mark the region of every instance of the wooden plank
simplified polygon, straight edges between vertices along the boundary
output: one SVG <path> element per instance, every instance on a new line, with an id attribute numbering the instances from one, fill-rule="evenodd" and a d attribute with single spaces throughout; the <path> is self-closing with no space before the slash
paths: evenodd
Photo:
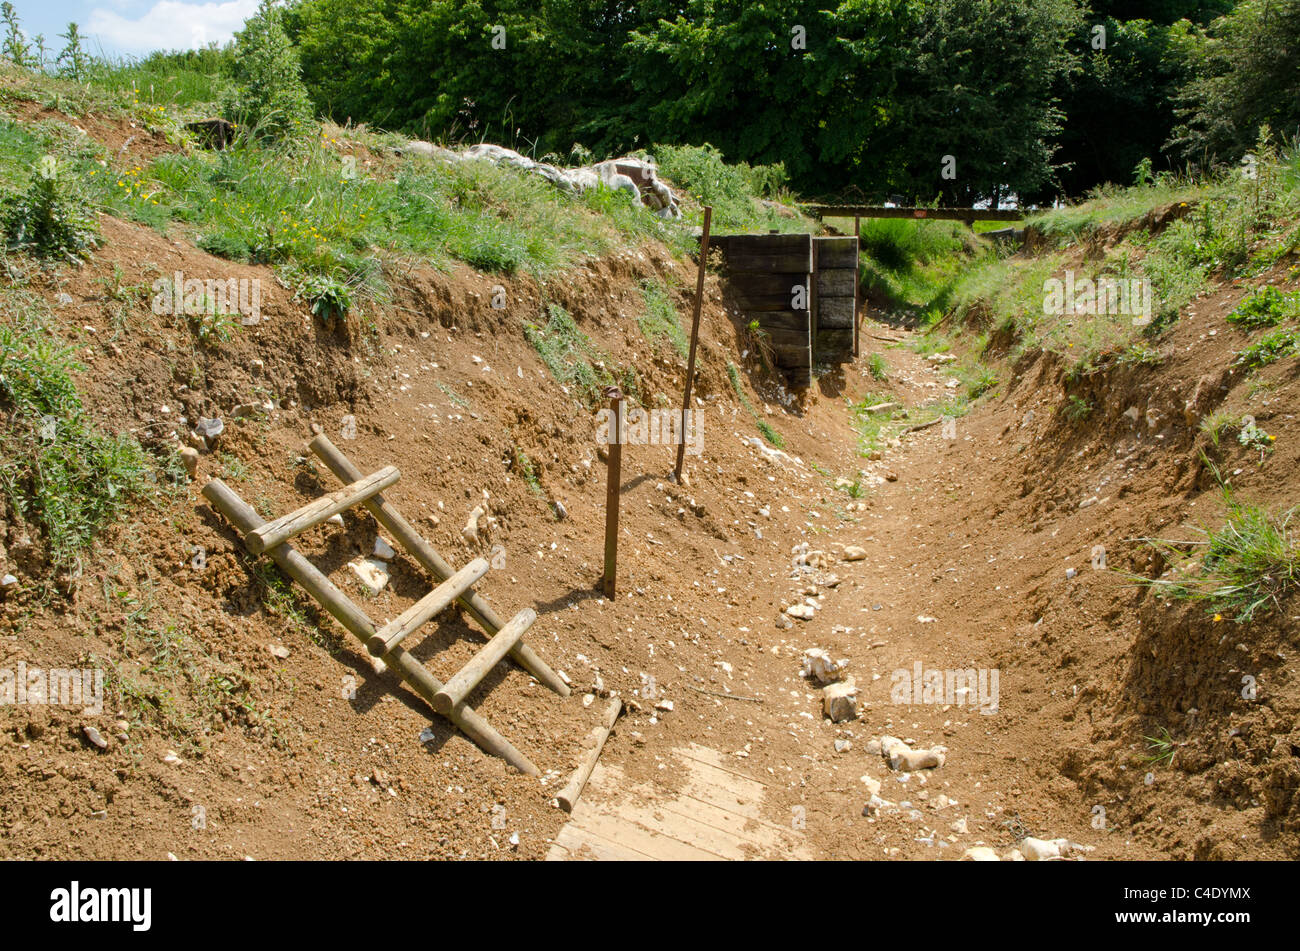
<path id="1" fill-rule="evenodd" d="M 771 296 L 789 298 L 791 288 L 796 285 L 808 286 L 810 281 L 810 272 L 769 273 L 741 272 L 730 274 L 727 284 L 728 290 L 738 290 L 754 297 Z"/>
<path id="2" fill-rule="evenodd" d="M 614 842 L 661 861 L 719 861 L 723 856 L 669 835 L 658 833 L 635 822 L 596 808 L 588 800 L 582 800 L 575 809 L 574 818 L 567 827 L 578 833 L 579 838 L 592 835 L 609 842 Z M 571 848 L 566 840 L 566 848 Z"/>
<path id="3" fill-rule="evenodd" d="M 819 237 L 814 240 L 814 254 L 815 266 L 817 270 L 841 268 L 857 269 L 859 240 L 851 237 Z"/>
<path id="4" fill-rule="evenodd" d="M 752 234 L 713 236 L 710 240 L 725 245 L 727 253 L 734 251 L 754 253 L 798 252 L 810 247 L 812 237 L 809 233 L 798 232 L 772 234 Z"/>
<path id="5" fill-rule="evenodd" d="M 485 559 L 479 558 L 472 561 L 377 632 L 367 643 L 367 648 L 373 656 L 382 657 L 408 636 L 433 617 L 444 610 L 466 590 L 487 573 L 489 565 Z M 445 715 L 449 711 L 438 709 Z"/>
<path id="6" fill-rule="evenodd" d="M 808 311 L 770 311 L 754 314 L 753 318 L 759 322 L 760 329 L 767 330 L 783 330 L 798 331 L 806 335 L 809 333 L 810 319 Z"/>
<path id="7" fill-rule="evenodd" d="M 777 350 L 789 347 L 804 348 L 810 346 L 809 333 L 805 330 L 791 330 L 775 327 L 769 328 L 764 326 L 763 331 L 767 334 L 769 343 Z"/>
<path id="8" fill-rule="evenodd" d="M 841 329 L 823 328 L 819 336 L 818 345 L 815 356 L 818 363 L 834 363 L 847 362 L 853 358 L 853 331 L 850 327 Z"/>
<path id="9" fill-rule="evenodd" d="M 970 208 L 949 207 L 939 208 L 897 207 L 845 205 L 812 204 L 803 206 L 807 213 L 818 218 L 835 217 L 885 218 L 933 219 L 971 221 L 1021 221 L 1029 212 L 1017 209 L 982 210 Z"/>
<path id="10" fill-rule="evenodd" d="M 624 802 L 617 807 L 601 803 L 591 805 L 587 817 L 597 816 L 632 825 L 657 835 L 659 839 L 688 846 L 706 854 L 712 860 L 742 860 L 746 858 L 745 842 L 738 837 L 703 823 L 689 815 L 660 808 L 661 802 L 633 806 Z"/>
<path id="11" fill-rule="evenodd" d="M 811 251 L 806 252 L 787 252 L 765 253 L 732 251 L 726 258 L 726 269 L 729 274 L 741 272 L 778 273 L 811 273 L 813 269 Z"/>
<path id="12" fill-rule="evenodd" d="M 440 581 L 450 578 L 456 572 L 391 504 L 377 496 L 362 503 L 367 510 L 424 568 Z M 511 652 L 513 659 L 554 692 L 563 697 L 569 696 L 571 690 L 529 645 L 519 642 Z M 360 477 L 360 470 L 323 435 L 317 435 L 308 446 L 336 476 L 345 481 L 354 481 Z M 489 634 L 495 634 L 505 623 L 481 595 L 468 590 L 459 597 L 463 606 Z"/>
<path id="13" fill-rule="evenodd" d="M 771 312 L 790 311 L 794 302 L 794 290 L 778 295 L 764 295 L 758 296 L 750 295 L 739 289 L 729 289 L 729 302 L 747 314 L 757 316 L 762 312 Z M 803 289 L 804 298 L 808 297 L 806 285 Z"/>
<path id="14" fill-rule="evenodd" d="M 387 466 L 374 473 L 313 501 L 288 514 L 264 524 L 245 535 L 245 545 L 252 554 L 259 555 L 341 512 L 374 496 L 400 479 L 400 472 L 395 466 Z"/>
<path id="15" fill-rule="evenodd" d="M 526 607 L 517 614 L 453 676 L 435 696 L 435 709 L 445 715 L 462 702 L 486 675 L 509 651 L 536 620 L 536 611 Z"/>
<path id="16" fill-rule="evenodd" d="M 820 268 L 817 274 L 816 287 L 819 298 L 845 296 L 852 298 L 855 294 L 857 274 L 855 270 L 844 268 L 834 269 Z"/>
<path id="17" fill-rule="evenodd" d="M 819 330 L 824 327 L 831 328 L 852 328 L 854 315 L 854 303 L 852 298 L 824 298 L 818 300 L 817 325 Z"/>
<path id="18" fill-rule="evenodd" d="M 565 860 L 581 860 L 585 858 L 584 849 L 589 850 L 596 861 L 660 861 L 657 857 L 634 849 L 622 843 L 608 840 L 586 829 L 579 829 L 568 823 L 556 837 L 556 845 L 564 849 L 566 856 Z M 546 860 L 553 860 L 549 853 Z"/>

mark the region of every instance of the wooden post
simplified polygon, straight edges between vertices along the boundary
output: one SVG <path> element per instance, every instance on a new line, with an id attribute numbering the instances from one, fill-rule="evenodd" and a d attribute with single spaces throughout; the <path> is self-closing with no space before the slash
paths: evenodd
<path id="1" fill-rule="evenodd" d="M 284 516 L 270 521 L 246 535 L 244 544 L 252 554 L 259 555 L 270 549 L 371 497 L 397 482 L 401 473 L 395 466 L 387 466 L 373 474 L 317 499 Z"/>
<path id="2" fill-rule="evenodd" d="M 854 301 L 853 324 L 854 328 L 853 343 L 853 354 L 855 358 L 860 356 L 860 316 L 858 310 L 860 267 L 855 265 L 854 274 Z M 860 223 L 861 217 L 855 215 L 855 227 L 854 234 L 856 241 L 859 259 L 861 254 Z"/>
<path id="3" fill-rule="evenodd" d="M 381 658 L 426 622 L 445 609 L 465 590 L 487 573 L 489 565 L 485 559 L 480 558 L 472 561 L 377 632 L 367 643 L 371 655 Z"/>
<path id="4" fill-rule="evenodd" d="M 604 745 L 617 720 L 622 708 L 622 700 L 615 698 L 610 703 L 605 712 L 601 725 L 592 730 L 590 736 L 591 748 L 564 788 L 556 797 L 563 811 L 571 813 L 587 782 L 598 760 Z"/>
<path id="5" fill-rule="evenodd" d="M 435 708 L 446 715 L 469 694 L 495 665 L 508 653 L 510 647 L 521 638 L 536 619 L 536 612 L 530 608 L 524 608 L 506 625 L 458 672 L 444 686 L 435 697 Z"/>
<path id="6" fill-rule="evenodd" d="M 616 595 L 617 553 L 619 512 L 621 492 L 621 457 L 623 438 L 624 398 L 619 387 L 607 387 L 604 394 L 610 399 L 610 408 L 613 412 L 612 437 L 608 453 L 607 479 L 606 520 L 604 558 L 603 591 L 612 602 Z"/>
<path id="7" fill-rule="evenodd" d="M 339 589 L 304 556 L 287 544 L 281 544 L 267 552 L 284 572 L 297 582 L 347 630 L 365 644 L 377 633 L 372 621 Z M 469 707 L 461 706 L 447 717 L 482 748 L 502 758 L 526 774 L 539 776 L 540 772 L 534 764 L 503 737 L 482 717 Z M 202 490 L 203 496 L 226 517 L 242 536 L 265 524 L 263 519 L 219 479 L 212 479 Z M 384 660 L 394 666 L 411 687 L 433 708 L 436 695 L 444 686 L 424 665 L 399 646 L 388 654 Z"/>
<path id="8" fill-rule="evenodd" d="M 443 582 L 457 573 L 395 508 L 380 496 L 365 500 L 362 504 L 383 528 L 387 531 L 428 571 Z M 571 690 L 533 649 L 521 641 L 511 651 L 512 658 L 555 693 L 566 698 Z M 354 482 L 362 477 L 360 471 L 325 435 L 317 435 L 308 446 L 342 482 Z M 505 623 L 480 594 L 469 589 L 458 598 L 469 613 L 490 634 L 496 634 Z"/>
<path id="9" fill-rule="evenodd" d="M 685 457 L 685 434 L 690 431 L 688 423 L 693 380 L 694 376 L 709 246 L 712 206 L 704 206 L 704 216 L 697 276 L 696 290 L 693 308 L 692 329 L 682 411 L 681 428 L 682 438 L 678 445 L 674 472 L 674 476 L 678 484 L 682 482 Z"/>

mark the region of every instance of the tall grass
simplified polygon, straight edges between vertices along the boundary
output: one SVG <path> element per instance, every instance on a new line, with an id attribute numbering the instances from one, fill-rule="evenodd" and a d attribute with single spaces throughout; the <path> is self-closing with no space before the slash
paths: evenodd
<path id="1" fill-rule="evenodd" d="M 8 421 L 0 430 L 0 482 L 17 514 L 42 529 L 48 543 L 51 564 L 57 569 L 68 565 L 90 544 L 101 527 L 123 515 L 133 503 L 153 490 L 158 468 L 130 436 L 104 433 L 90 420 L 72 376 L 85 368 L 74 361 L 72 348 L 60 341 L 48 324 L 37 299 L 23 292 L 8 290 L 0 294 L 0 407 Z"/>

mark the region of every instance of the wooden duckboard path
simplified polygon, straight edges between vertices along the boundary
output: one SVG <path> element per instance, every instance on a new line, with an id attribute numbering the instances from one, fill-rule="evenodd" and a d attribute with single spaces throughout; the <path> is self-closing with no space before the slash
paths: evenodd
<path id="1" fill-rule="evenodd" d="M 547 856 L 548 861 L 581 860 L 628 861 L 708 861 L 762 859 L 810 859 L 799 833 L 762 817 L 766 784 L 741 772 L 719 752 L 694 744 L 672 753 L 687 773 L 683 789 L 672 792 L 649 783 L 633 783 L 617 765 L 598 764 L 568 823 L 561 830 Z"/>

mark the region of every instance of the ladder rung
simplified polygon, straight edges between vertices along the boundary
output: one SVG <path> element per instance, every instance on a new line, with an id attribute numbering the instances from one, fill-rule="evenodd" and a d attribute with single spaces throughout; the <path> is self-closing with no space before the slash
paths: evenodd
<path id="1" fill-rule="evenodd" d="M 351 507 L 372 497 L 398 481 L 401 472 L 394 466 L 386 466 L 373 474 L 315 500 L 288 514 L 269 522 L 245 534 L 245 545 L 253 555 L 260 555 L 302 532 Z"/>
<path id="2" fill-rule="evenodd" d="M 488 571 L 488 562 L 481 557 L 468 564 L 372 636 L 367 643 L 368 652 L 377 657 L 381 657 L 393 649 L 405 638 L 434 616 L 446 608 Z"/>
<path id="3" fill-rule="evenodd" d="M 457 674 L 452 677 L 434 697 L 434 708 L 445 716 L 470 693 L 486 675 L 489 670 L 511 650 L 536 619 L 536 611 L 526 607 L 513 617 Z"/>

